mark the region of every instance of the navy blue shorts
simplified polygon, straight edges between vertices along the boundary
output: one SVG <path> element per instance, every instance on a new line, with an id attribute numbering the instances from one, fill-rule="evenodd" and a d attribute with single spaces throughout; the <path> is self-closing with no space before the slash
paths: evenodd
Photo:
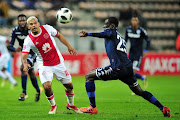
<path id="1" fill-rule="evenodd" d="M 96 70 L 96 76 L 100 79 L 105 81 L 110 80 L 116 80 L 118 79 L 130 86 L 137 86 L 138 84 L 138 83 L 134 74 L 133 75 L 133 70 L 131 66 L 129 67 L 116 68 L 114 71 L 111 66 L 106 66 L 108 67 L 98 68 Z"/>
<path id="2" fill-rule="evenodd" d="M 29 69 L 33 69 L 34 68 L 34 64 L 36 61 L 36 55 L 33 55 L 29 54 L 27 58 L 27 62 L 31 65 L 31 68 Z"/>
<path id="3" fill-rule="evenodd" d="M 133 69 L 140 71 L 138 70 L 140 70 L 140 66 L 142 61 L 142 56 L 139 57 L 135 59 L 130 56 L 129 58 L 131 61 L 133 65 Z"/>

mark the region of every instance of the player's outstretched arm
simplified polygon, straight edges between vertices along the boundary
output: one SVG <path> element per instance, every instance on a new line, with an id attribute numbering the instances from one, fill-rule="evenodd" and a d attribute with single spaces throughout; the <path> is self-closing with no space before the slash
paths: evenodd
<path id="1" fill-rule="evenodd" d="M 23 69 L 26 73 L 31 66 L 30 65 L 30 64 L 27 63 L 27 61 L 28 53 L 22 53 L 22 61 Z"/>
<path id="2" fill-rule="evenodd" d="M 80 37 L 85 37 L 89 36 L 101 38 L 111 38 L 112 34 L 112 31 L 108 30 L 110 29 L 106 29 L 102 32 L 92 33 L 84 31 L 81 31 L 80 34 L 81 34 Z"/>
<path id="3" fill-rule="evenodd" d="M 56 37 L 66 46 L 67 46 L 69 53 L 73 55 L 77 55 L 77 51 L 73 48 L 62 34 L 58 33 L 58 35 Z"/>

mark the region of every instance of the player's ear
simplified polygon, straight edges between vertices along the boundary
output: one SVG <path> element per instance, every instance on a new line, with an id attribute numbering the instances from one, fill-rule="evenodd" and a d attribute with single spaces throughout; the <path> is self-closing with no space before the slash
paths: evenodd
<path id="1" fill-rule="evenodd" d="M 110 28 L 116 28 L 115 25 L 116 24 L 112 24 L 111 23 Z"/>
<path id="2" fill-rule="evenodd" d="M 38 26 L 40 26 L 40 22 L 38 22 Z"/>

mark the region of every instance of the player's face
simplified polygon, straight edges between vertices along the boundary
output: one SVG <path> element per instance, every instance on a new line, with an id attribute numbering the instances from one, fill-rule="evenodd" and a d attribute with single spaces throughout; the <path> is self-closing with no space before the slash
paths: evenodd
<path id="1" fill-rule="evenodd" d="M 26 27 L 26 17 L 19 17 L 18 20 L 18 25 L 22 28 Z"/>
<path id="2" fill-rule="evenodd" d="M 109 28 L 110 26 L 109 20 L 107 19 L 106 18 L 104 25 L 103 29 L 104 28 Z"/>
<path id="3" fill-rule="evenodd" d="M 36 34 L 40 33 L 40 27 L 39 29 L 40 23 L 35 19 L 33 19 L 28 22 L 28 27 L 34 35 L 38 35 Z"/>
<path id="4" fill-rule="evenodd" d="M 133 17 L 131 20 L 131 23 L 133 27 L 137 27 L 139 23 L 139 19 L 137 17 Z"/>

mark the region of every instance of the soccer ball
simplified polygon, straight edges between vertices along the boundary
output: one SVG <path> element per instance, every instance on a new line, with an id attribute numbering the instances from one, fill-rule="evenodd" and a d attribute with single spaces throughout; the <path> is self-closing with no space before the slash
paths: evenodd
<path id="1" fill-rule="evenodd" d="M 68 22 L 72 21 L 72 12 L 67 8 L 60 8 L 57 13 L 56 16 L 58 22 L 65 24 L 70 23 Z"/>

